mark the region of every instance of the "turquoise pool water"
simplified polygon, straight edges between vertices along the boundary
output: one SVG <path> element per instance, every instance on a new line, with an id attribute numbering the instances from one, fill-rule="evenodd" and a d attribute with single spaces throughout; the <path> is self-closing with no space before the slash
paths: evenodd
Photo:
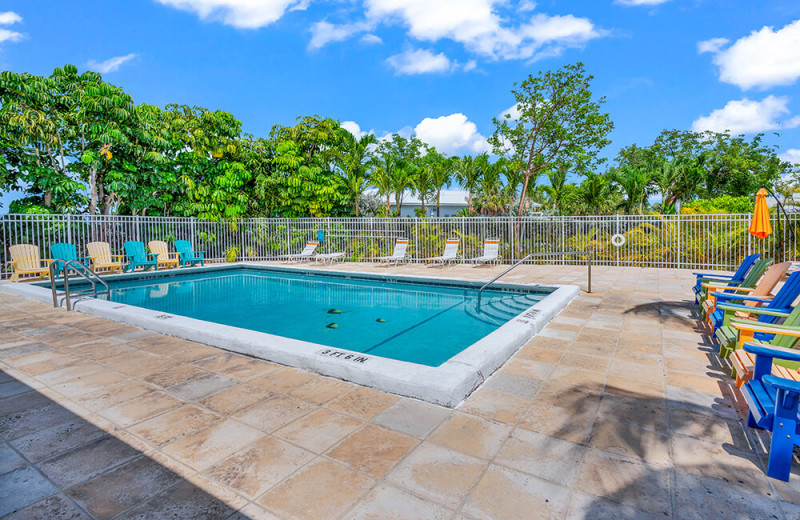
<path id="1" fill-rule="evenodd" d="M 109 300 L 159 311 L 393 359 L 431 366 L 438 366 L 548 295 L 553 289 L 543 288 L 532 291 L 484 291 L 479 311 L 477 307 L 477 290 L 468 286 L 449 286 L 424 283 L 351 278 L 340 276 L 244 268 L 175 275 L 166 278 L 154 277 L 112 282 Z"/>

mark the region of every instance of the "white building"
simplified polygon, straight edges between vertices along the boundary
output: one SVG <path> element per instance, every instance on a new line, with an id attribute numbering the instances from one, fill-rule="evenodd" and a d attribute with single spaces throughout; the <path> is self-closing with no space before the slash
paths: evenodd
<path id="1" fill-rule="evenodd" d="M 440 196 L 440 208 L 439 217 L 450 217 L 454 216 L 462 209 L 468 208 L 468 192 L 463 190 L 442 190 Z M 408 191 L 404 193 L 401 203 L 401 217 L 414 217 L 417 215 L 415 210 L 422 208 L 422 203 L 418 196 Z M 425 205 L 428 217 L 436 217 L 436 198 L 434 193 Z M 396 207 L 394 196 L 391 196 L 391 211 L 395 211 Z"/>

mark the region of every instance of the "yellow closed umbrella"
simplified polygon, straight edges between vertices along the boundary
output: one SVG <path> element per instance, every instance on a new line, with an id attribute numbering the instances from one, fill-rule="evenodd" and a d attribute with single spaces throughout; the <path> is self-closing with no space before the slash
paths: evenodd
<path id="1" fill-rule="evenodd" d="M 766 189 L 762 188 L 757 192 L 757 195 L 754 212 L 749 229 L 749 233 L 760 239 L 767 238 L 772 232 L 772 228 L 769 216 L 769 209 L 766 200 L 768 193 Z"/>

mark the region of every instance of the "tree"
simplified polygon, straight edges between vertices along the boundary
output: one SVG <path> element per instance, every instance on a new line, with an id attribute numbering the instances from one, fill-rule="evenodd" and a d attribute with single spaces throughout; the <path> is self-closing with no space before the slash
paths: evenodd
<path id="1" fill-rule="evenodd" d="M 648 196 L 648 186 L 652 179 L 646 170 L 628 166 L 612 170 L 611 175 L 611 179 L 620 189 L 624 197 L 619 206 L 626 214 L 642 214 L 644 205 Z"/>
<path id="2" fill-rule="evenodd" d="M 495 131 L 490 140 L 496 154 L 510 156 L 525 176 L 517 215 L 522 215 L 529 184 L 547 169 L 566 169 L 569 165 L 579 171 L 588 171 L 598 162 L 597 153 L 610 142 L 606 137 L 613 128 L 609 115 L 600 111 L 605 99 L 592 100 L 591 85 L 592 76 L 586 76 L 582 63 L 565 66 L 556 71 L 541 72 L 535 77 L 531 75 L 512 91 L 520 117 L 514 121 L 509 113 L 502 121 L 494 118 Z"/>
<path id="3" fill-rule="evenodd" d="M 456 178 L 462 187 L 468 191 L 468 205 L 470 214 L 475 214 L 473 203 L 473 194 L 476 190 L 480 174 L 480 170 L 474 157 L 467 155 L 460 159 L 457 166 L 456 174 Z"/>
<path id="4" fill-rule="evenodd" d="M 601 175 L 590 172 L 586 172 L 586 178 L 579 186 L 576 195 L 577 200 L 580 205 L 582 214 L 598 215 L 609 213 L 617 204 L 617 194 L 609 176 Z"/>
<path id="5" fill-rule="evenodd" d="M 386 173 L 392 180 L 391 190 L 395 196 L 396 214 L 400 214 L 402 206 L 402 199 L 405 191 L 413 187 L 414 183 L 414 178 L 419 168 L 418 161 L 424 145 L 415 135 L 407 139 L 395 133 L 390 140 L 382 141 L 377 149 L 381 159 L 381 165 Z"/>
<path id="6" fill-rule="evenodd" d="M 343 129 L 345 133 L 341 147 L 334 152 L 335 161 L 342 173 L 344 185 L 354 205 L 356 217 L 360 216 L 359 201 L 363 193 L 369 184 L 369 174 L 374 165 L 373 154 L 377 141 L 373 134 L 366 134 L 357 139 L 349 132 Z"/>
<path id="7" fill-rule="evenodd" d="M 425 217 L 427 216 L 426 202 L 436 190 L 433 175 L 433 169 L 436 159 L 429 153 L 419 161 L 420 165 L 416 170 L 413 180 L 413 190 L 419 198 L 421 203 L 421 209 L 420 216 Z"/>
<path id="8" fill-rule="evenodd" d="M 549 185 L 542 186 L 542 190 L 547 196 L 552 210 L 564 214 L 568 196 L 572 190 L 573 186 L 567 183 L 567 169 L 550 169 L 544 172 L 548 180 Z"/>
<path id="9" fill-rule="evenodd" d="M 434 149 L 430 148 L 426 157 L 431 173 L 432 181 L 436 195 L 436 216 L 440 218 L 440 198 L 441 192 L 451 181 L 455 165 L 457 160 L 453 158 L 447 158 L 440 154 Z"/>
<path id="10" fill-rule="evenodd" d="M 478 180 L 476 201 L 480 204 L 481 214 L 488 216 L 496 216 L 502 212 L 505 206 L 503 176 L 507 167 L 506 161 L 502 158 L 497 161 L 493 164 L 488 161 L 488 156 L 482 155 L 475 161 L 479 164 L 480 176 Z"/>

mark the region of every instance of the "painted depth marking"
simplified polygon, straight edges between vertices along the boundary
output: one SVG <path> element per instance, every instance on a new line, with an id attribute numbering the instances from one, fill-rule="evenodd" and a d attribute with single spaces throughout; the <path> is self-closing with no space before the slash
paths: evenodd
<path id="1" fill-rule="evenodd" d="M 319 355 L 337 358 L 363 364 L 370 359 L 368 356 L 361 356 L 351 353 L 343 351 L 332 349 L 324 349 L 316 353 Z"/>

